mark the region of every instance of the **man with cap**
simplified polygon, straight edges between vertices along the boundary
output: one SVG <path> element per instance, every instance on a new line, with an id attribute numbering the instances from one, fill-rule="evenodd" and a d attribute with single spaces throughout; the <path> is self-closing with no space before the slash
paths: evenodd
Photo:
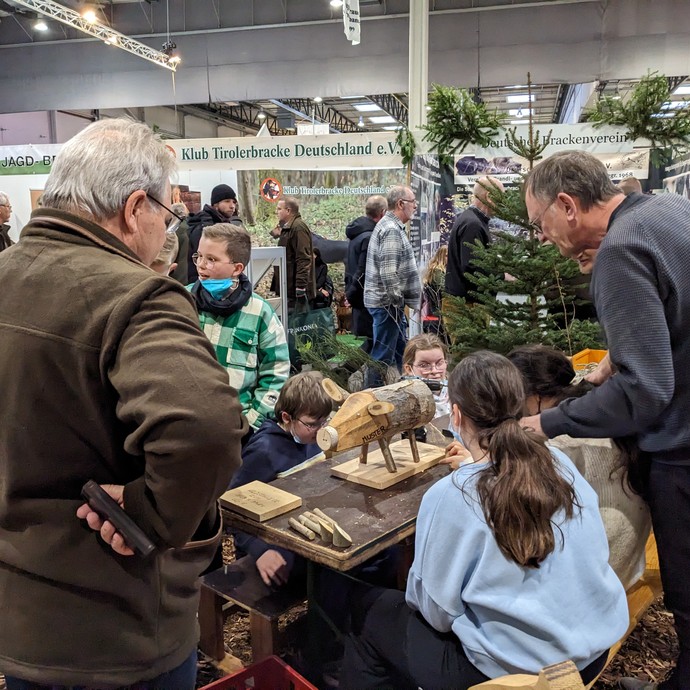
<path id="1" fill-rule="evenodd" d="M 213 188 L 211 195 L 211 204 L 206 204 L 200 213 L 190 215 L 187 220 L 189 232 L 188 279 L 190 283 L 195 282 L 198 278 L 197 269 L 193 262 L 192 257 L 198 250 L 199 242 L 204 228 L 219 223 L 231 223 L 241 225 L 241 221 L 237 214 L 238 210 L 238 205 L 236 193 L 229 185 L 221 184 Z"/>

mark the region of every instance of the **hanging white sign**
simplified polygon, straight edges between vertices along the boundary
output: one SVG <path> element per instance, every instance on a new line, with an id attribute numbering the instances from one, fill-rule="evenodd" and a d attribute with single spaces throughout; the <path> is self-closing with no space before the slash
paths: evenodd
<path id="1" fill-rule="evenodd" d="M 359 45 L 360 41 L 360 13 L 359 0 L 345 0 L 342 7 L 343 13 L 344 30 L 347 40 L 354 45 Z"/>

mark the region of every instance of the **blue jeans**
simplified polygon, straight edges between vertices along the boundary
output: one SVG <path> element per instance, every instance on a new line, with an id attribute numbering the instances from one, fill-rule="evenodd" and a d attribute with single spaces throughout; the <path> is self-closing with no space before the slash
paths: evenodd
<path id="1" fill-rule="evenodd" d="M 407 342 L 407 322 L 403 308 L 389 307 L 368 308 L 373 320 L 373 345 L 369 354 L 371 358 L 402 370 L 403 353 Z M 369 388 L 383 383 L 379 372 L 370 368 L 367 380 Z"/>
<path id="2" fill-rule="evenodd" d="M 179 666 L 152 679 L 134 683 L 126 687 L 115 689 L 114 685 L 111 690 L 194 690 L 196 685 L 198 657 L 196 647 L 188 658 Z M 5 676 L 7 690 L 88 690 L 89 686 L 78 686 L 44 685 L 9 676 Z M 98 683 L 97 688 L 109 687 Z"/>

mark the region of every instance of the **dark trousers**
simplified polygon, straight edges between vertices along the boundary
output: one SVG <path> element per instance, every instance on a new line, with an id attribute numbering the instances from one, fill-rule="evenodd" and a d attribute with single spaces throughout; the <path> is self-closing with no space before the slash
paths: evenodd
<path id="1" fill-rule="evenodd" d="M 150 680 L 138 682 L 117 689 L 113 686 L 60 686 L 52 684 L 47 685 L 39 684 L 9 676 L 5 676 L 7 690 L 88 690 L 92 688 L 116 690 L 194 690 L 196 685 L 197 669 L 197 652 L 195 648 L 188 658 L 177 667 Z"/>
<path id="2" fill-rule="evenodd" d="M 456 636 L 451 633 L 442 634 L 430 627 L 421 616 L 406 605 L 404 592 L 377 588 L 359 591 L 352 600 L 352 632 L 346 641 L 340 683 L 342 690 L 362 690 L 391 688 L 397 690 L 415 690 L 420 687 L 429 690 L 448 688 L 462 690 L 489 679 L 469 662 Z"/>
<path id="3" fill-rule="evenodd" d="M 679 654 L 673 674 L 658 687 L 663 690 L 690 690 L 690 588 L 687 583 L 690 570 L 690 466 L 658 463 L 652 459 L 649 482 L 649 500 L 659 559 L 660 571 L 666 606 L 673 615 L 679 644 Z"/>
<path id="4" fill-rule="evenodd" d="M 370 357 L 376 361 L 384 363 L 390 366 L 395 366 L 402 372 L 402 362 L 404 350 L 407 343 L 407 320 L 403 309 L 393 307 L 369 308 L 373 321 L 373 345 L 370 352 Z M 372 387 L 382 384 L 382 378 L 378 370 L 370 366 L 367 379 L 367 386 Z"/>
<path id="5" fill-rule="evenodd" d="M 489 679 L 468 660 L 461 644 L 453 633 L 440 633 L 429 625 L 420 614 L 407 607 L 404 592 L 379 588 L 360 589 L 352 598 L 352 631 L 346 642 L 340 685 L 343 690 L 381 690 L 389 688 L 396 690 L 443 690 L 449 688 L 464 690 Z M 605 650 L 599 657 L 580 672 L 584 684 L 591 682 L 604 667 L 609 650 Z"/>

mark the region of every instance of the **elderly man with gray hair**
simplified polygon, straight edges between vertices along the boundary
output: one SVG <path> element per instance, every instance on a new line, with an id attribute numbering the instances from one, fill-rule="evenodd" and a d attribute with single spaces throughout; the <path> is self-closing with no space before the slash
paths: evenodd
<path id="1" fill-rule="evenodd" d="M 660 684 L 632 678 L 622 679 L 619 686 L 628 690 L 687 690 L 690 677 L 690 589 L 687 582 L 690 569 L 690 385 L 690 274 L 687 269 L 687 258 L 690 254 L 690 201 L 676 194 L 650 196 L 639 194 L 624 195 L 609 179 L 605 166 L 591 154 L 566 150 L 544 160 L 531 171 L 525 181 L 525 202 L 533 226 L 540 239 L 556 244 L 561 254 L 580 262 L 593 260 L 593 296 L 610 354 L 595 375 L 599 386 L 581 397 L 568 399 L 536 416 L 523 419 L 523 424 L 551 438 L 564 433 L 577 438 L 635 437 L 641 453 L 639 459 L 631 459 L 627 472 L 635 487 L 649 502 L 666 604 L 673 615 L 680 649 L 674 673 Z"/>
<path id="2" fill-rule="evenodd" d="M 7 194 L 3 192 L 0 192 L 0 252 L 10 247 L 13 243 L 9 235 L 10 225 L 6 222 L 10 219 L 12 211 L 12 207 Z"/>
<path id="3" fill-rule="evenodd" d="M 415 310 L 419 305 L 421 294 L 421 285 L 413 249 L 405 231 L 405 225 L 413 216 L 418 204 L 412 189 L 406 186 L 393 186 L 387 197 L 388 210 L 376 225 L 370 239 L 367 253 L 364 289 L 364 305 L 370 312 L 373 322 L 373 344 L 369 354 L 372 359 L 397 367 L 401 372 L 403 354 L 407 340 L 407 321 L 404 310 L 406 306 Z M 379 373 L 370 368 L 368 375 L 368 386 L 380 385 L 382 381 Z"/>
<path id="4" fill-rule="evenodd" d="M 182 285 L 148 268 L 180 220 L 168 209 L 174 161 L 161 141 L 146 125 L 119 118 L 95 122 L 65 144 L 55 161 L 46 184 L 41 207 L 34 211 L 17 247 L 0 255 L 0 419 L 0 472 L 0 605 L 6 613 L 0 631 L 0 666 L 9 688 L 118 687 L 194 689 L 196 676 L 198 576 L 210 561 L 222 534 L 217 502 L 240 462 L 240 440 L 247 428 L 237 397 L 200 328 L 193 304 Z M 101 485 L 157 547 L 147 558 L 136 556 L 123 536 L 80 498 L 80 489 L 90 479 Z"/>

